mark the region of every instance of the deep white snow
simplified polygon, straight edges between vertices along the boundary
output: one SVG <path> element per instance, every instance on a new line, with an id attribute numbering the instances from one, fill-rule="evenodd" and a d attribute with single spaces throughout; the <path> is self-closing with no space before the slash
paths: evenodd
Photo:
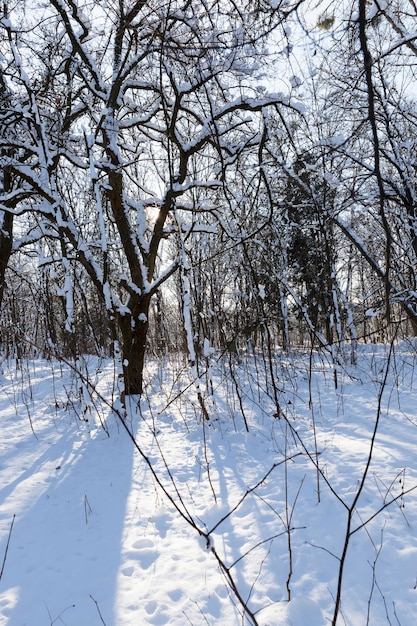
<path id="1" fill-rule="evenodd" d="M 147 391 L 139 407 L 132 401 L 126 421 L 140 452 L 110 406 L 115 395 L 112 364 L 91 358 L 85 364 L 100 395 L 88 399 L 88 385 L 80 385 L 69 366 L 41 360 L 27 363 L 2 362 L 0 387 L 0 625 L 17 626 L 124 626 L 149 624 L 177 626 L 238 625 L 251 623 L 230 583 L 261 626 L 322 626 L 332 623 L 340 561 L 345 541 L 348 512 L 363 478 L 380 404 L 380 414 L 371 463 L 353 515 L 342 584 L 341 607 L 337 624 L 350 626 L 413 625 L 417 624 L 417 401 L 416 344 L 405 341 L 395 346 L 382 394 L 390 346 L 361 346 L 356 365 L 333 364 L 317 354 L 311 363 L 309 354 L 277 355 L 276 377 L 278 397 L 286 417 L 274 417 L 278 407 L 261 356 L 233 358 L 233 376 L 213 351 L 206 355 L 209 371 L 202 371 L 198 386 L 191 385 L 182 359 L 177 357 L 149 366 Z M 203 420 L 198 393 L 199 389 L 211 420 Z M 225 565 L 221 572 L 216 555 Z"/>

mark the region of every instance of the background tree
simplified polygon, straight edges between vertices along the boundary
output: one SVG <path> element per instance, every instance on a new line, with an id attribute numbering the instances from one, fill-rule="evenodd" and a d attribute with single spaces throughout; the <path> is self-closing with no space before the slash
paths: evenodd
<path id="1" fill-rule="evenodd" d="M 416 319 L 412 272 L 404 269 L 413 253 L 414 192 L 412 188 L 410 173 L 413 168 L 415 144 L 414 116 L 415 106 L 412 88 L 415 71 L 413 60 L 415 49 L 411 34 L 416 7 L 411 3 L 399 1 L 387 7 L 384 3 L 360 1 L 341 3 L 337 8 L 331 3 L 323 6 L 323 14 L 318 21 L 322 30 L 314 45 L 316 75 L 313 79 L 318 97 L 325 115 L 338 122 L 338 130 L 319 136 L 321 147 L 327 146 L 326 168 L 337 187 L 333 211 L 327 213 L 335 226 L 353 245 L 368 266 L 369 276 L 375 276 L 384 290 L 372 288 L 373 295 L 379 294 L 370 308 L 381 311 L 385 308 L 385 326 L 389 330 L 392 314 L 396 322 L 401 321 L 401 312 L 405 313 L 414 328 Z M 353 280 L 357 288 L 360 279 L 357 275 Z M 362 296 L 370 303 L 369 293 Z"/>

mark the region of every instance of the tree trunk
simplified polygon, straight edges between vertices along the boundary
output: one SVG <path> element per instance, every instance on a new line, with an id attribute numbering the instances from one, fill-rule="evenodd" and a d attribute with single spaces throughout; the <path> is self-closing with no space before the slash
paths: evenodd
<path id="1" fill-rule="evenodd" d="M 143 372 L 145 359 L 147 336 L 149 325 L 148 317 L 150 297 L 146 296 L 138 299 L 130 303 L 130 312 L 123 315 L 119 313 L 118 322 L 122 337 L 122 347 L 123 371 L 125 390 L 125 395 L 141 395 L 143 392 Z"/>
<path id="2" fill-rule="evenodd" d="M 5 284 L 5 275 L 12 249 L 12 243 L 13 239 L 12 235 L 13 225 L 13 214 L 9 212 L 1 212 L 4 214 L 0 215 L 0 307 L 1 307 L 3 299 Z M 10 191 L 11 185 L 11 178 L 10 173 L 6 167 L 3 172 L 3 191 L 6 192 Z"/>

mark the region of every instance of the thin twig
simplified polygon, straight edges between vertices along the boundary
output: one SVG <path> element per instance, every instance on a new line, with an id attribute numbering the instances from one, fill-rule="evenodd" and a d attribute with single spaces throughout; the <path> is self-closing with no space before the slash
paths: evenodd
<path id="1" fill-rule="evenodd" d="M 207 534 L 208 536 L 212 533 L 229 517 L 236 511 L 250 493 L 254 491 L 261 485 L 266 481 L 269 476 L 275 469 L 283 464 L 300 456 L 304 456 L 302 452 L 294 454 L 287 458 L 285 458 L 281 461 L 273 464 L 263 477 L 254 485 L 251 488 L 247 489 L 243 495 L 232 509 L 219 520 L 210 530 Z"/>
<path id="2" fill-rule="evenodd" d="M 364 522 L 350 532 L 351 535 L 355 534 L 358 531 L 364 527 L 384 510 L 392 504 L 396 502 L 402 498 L 407 494 L 417 489 L 417 485 L 414 486 L 402 492 L 398 496 L 394 497 L 383 505 Z"/>
<path id="3" fill-rule="evenodd" d="M 10 527 L 7 541 L 4 555 L 1 569 L 0 574 L 0 580 L 2 578 L 6 561 L 12 531 L 16 515 L 14 513 Z"/>
<path id="4" fill-rule="evenodd" d="M 258 542 L 250 548 L 244 553 L 235 560 L 228 568 L 231 569 L 236 566 L 236 565 L 253 551 L 266 543 L 271 542 L 275 539 L 280 537 L 286 534 L 287 530 L 286 529 L 276 534 Z M 294 527 L 289 529 L 290 531 L 297 530 L 301 530 L 307 527 L 300 527 L 296 528 Z"/>
<path id="5" fill-rule="evenodd" d="M 214 498 L 214 500 L 217 504 L 217 498 L 215 490 L 212 482 L 210 470 L 210 461 L 208 457 L 207 445 L 206 428 L 206 420 L 202 420 L 203 438 L 203 444 L 204 454 L 206 466 L 208 482 Z"/>
<path id="6" fill-rule="evenodd" d="M 92 509 L 89 502 L 86 494 L 85 493 L 84 500 L 84 504 L 85 518 L 86 526 L 88 523 L 88 518 L 91 513 L 92 513 Z"/>
<path id="7" fill-rule="evenodd" d="M 106 624 L 101 613 L 98 603 L 92 595 L 90 593 L 90 598 L 92 599 L 96 606 L 97 610 L 99 614 L 100 619 L 104 626 L 106 626 Z"/>

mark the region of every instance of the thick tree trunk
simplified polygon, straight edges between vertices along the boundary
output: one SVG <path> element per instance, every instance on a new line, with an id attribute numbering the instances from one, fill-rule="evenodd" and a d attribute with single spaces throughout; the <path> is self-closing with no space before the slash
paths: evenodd
<path id="1" fill-rule="evenodd" d="M 12 235 L 13 215 L 9 213 L 6 213 L 2 216 L 0 216 L 0 306 L 1 308 L 4 293 L 5 283 L 5 274 L 12 249 Z"/>
<path id="2" fill-rule="evenodd" d="M 13 225 L 13 214 L 8 212 L 3 212 L 0 216 L 0 307 L 1 307 L 3 299 L 5 284 L 5 275 L 12 249 L 13 235 L 12 237 Z M 3 191 L 8 192 L 11 187 L 11 178 L 10 173 L 6 167 L 3 172 Z"/>
<path id="3" fill-rule="evenodd" d="M 129 313 L 123 315 L 119 315 L 118 322 L 122 337 L 123 376 L 124 374 L 125 395 L 141 395 L 143 392 L 143 371 L 145 362 L 147 335 L 149 326 L 148 317 L 150 298 L 144 297 L 131 304 Z"/>

